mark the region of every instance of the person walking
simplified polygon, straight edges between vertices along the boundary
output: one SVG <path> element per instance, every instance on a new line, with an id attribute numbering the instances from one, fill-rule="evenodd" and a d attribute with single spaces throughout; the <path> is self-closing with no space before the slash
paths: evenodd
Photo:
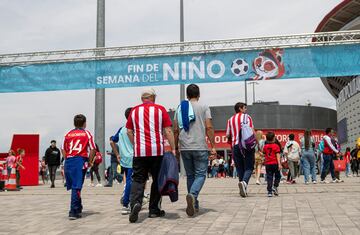
<path id="1" fill-rule="evenodd" d="M 348 147 L 347 146 L 346 151 L 344 155 L 344 159 L 346 164 L 346 169 L 345 173 L 346 177 L 347 177 L 351 176 L 350 171 L 351 171 L 351 167 L 350 163 L 351 159 L 350 151 L 351 151 L 350 147 Z"/>
<path id="2" fill-rule="evenodd" d="M 93 135 L 86 129 L 86 118 L 83 114 L 79 114 L 74 117 L 74 127 L 76 128 L 70 131 L 65 135 L 63 144 L 62 153 L 65 159 L 65 170 L 66 184 L 67 190 L 71 190 L 71 201 L 69 215 L 69 220 L 74 220 L 80 218 L 82 213 L 83 208 L 81 196 L 81 192 L 84 181 L 84 179 L 88 166 L 91 167 L 96 152 L 95 150 L 96 146 L 95 145 Z"/>
<path id="3" fill-rule="evenodd" d="M 311 135 L 311 130 L 307 130 L 304 132 L 304 136 L 300 139 L 302 156 L 301 157 L 301 163 L 303 167 L 304 175 L 304 180 L 305 184 L 309 184 L 309 175 L 311 175 L 312 183 L 315 184 L 317 183 L 316 178 L 315 166 L 316 162 L 316 158 L 314 149 L 315 145 L 315 141 Z"/>
<path id="4" fill-rule="evenodd" d="M 161 196 L 158 189 L 158 182 L 157 180 L 164 153 L 164 149 L 163 128 L 165 136 L 169 142 L 173 155 L 176 155 L 174 140 L 174 135 L 172 129 L 172 123 L 166 110 L 162 105 L 155 104 L 156 94 L 154 90 L 150 88 L 143 91 L 141 95 L 142 104 L 137 106 L 132 109 L 126 124 L 127 132 L 129 138 L 134 147 L 133 170 L 133 175 L 130 196 L 130 203 L 131 211 L 129 217 L 130 224 L 138 221 L 138 215 L 141 209 L 144 193 L 144 188 L 149 172 L 150 172 L 153 180 L 152 181 L 149 206 L 149 218 L 162 217 L 165 215 L 165 211 L 160 209 L 161 203 Z"/>
<path id="5" fill-rule="evenodd" d="M 249 115 L 245 115 L 247 112 L 247 104 L 239 102 L 234 105 L 235 114 L 227 121 L 226 134 L 228 139 L 231 144 L 235 165 L 237 169 L 239 180 L 238 186 L 242 197 L 247 197 L 248 185 L 251 176 L 254 169 L 255 157 L 255 149 L 249 150 L 240 150 L 239 143 L 239 131 L 240 133 L 242 123 L 247 123 L 252 128 L 254 133 L 254 127 L 252 119 Z M 248 120 L 244 120 L 246 116 Z"/>
<path id="6" fill-rule="evenodd" d="M 60 151 L 56 146 L 56 141 L 52 139 L 51 144 L 45 153 L 45 163 L 48 167 L 49 172 L 50 176 L 51 185 L 50 188 L 55 188 L 56 172 L 58 168 L 60 165 L 61 155 Z"/>
<path id="7" fill-rule="evenodd" d="M 114 147 L 119 154 L 119 148 L 118 144 L 117 144 L 112 141 L 112 137 L 114 136 L 111 136 L 110 139 L 110 145 L 112 149 L 111 154 L 110 153 L 111 158 L 110 160 L 111 164 L 109 170 L 108 179 L 108 183 L 103 187 L 112 187 L 113 185 L 113 181 L 115 180 L 120 184 L 122 181 L 122 175 L 118 173 L 118 170 L 117 170 L 120 163 L 120 158 L 118 159 L 113 149 L 113 147 L 111 143 L 113 142 L 114 144 Z M 119 129 L 117 133 L 120 132 L 120 129 Z"/>
<path id="8" fill-rule="evenodd" d="M 261 184 L 260 180 L 261 170 L 264 158 L 263 149 L 265 142 L 265 141 L 263 138 L 263 132 L 261 131 L 256 131 L 255 138 L 256 136 L 257 144 L 255 148 L 255 174 L 256 184 L 259 185 Z"/>
<path id="9" fill-rule="evenodd" d="M 295 182 L 296 184 L 296 177 L 298 176 L 299 172 L 299 167 L 301 150 L 299 145 L 295 140 L 295 136 L 294 134 L 290 134 L 289 137 L 289 141 L 286 143 L 283 151 L 287 159 L 290 173 L 291 175 L 290 183 L 294 184 Z"/>
<path id="10" fill-rule="evenodd" d="M 17 150 L 17 155 L 15 159 L 16 173 L 16 186 L 18 189 L 22 189 L 21 185 L 20 184 L 20 177 L 21 177 L 20 173 L 20 169 L 25 170 L 25 167 L 23 165 L 23 158 L 25 155 L 25 150 L 21 148 L 20 148 L 18 149 Z"/>
<path id="11" fill-rule="evenodd" d="M 331 139 L 335 136 L 334 131 L 332 128 L 327 128 L 325 131 L 325 135 L 323 138 L 324 143 L 323 156 L 323 165 L 321 175 L 321 183 L 328 183 L 325 179 L 327 175 L 329 170 L 330 170 L 331 175 L 332 179 L 332 182 L 337 182 L 337 181 L 334 170 L 333 158 L 335 158 L 335 156 L 340 154 L 340 153 L 333 144 Z"/>
<path id="12" fill-rule="evenodd" d="M 90 177 L 91 181 L 90 186 L 94 187 L 100 187 L 104 186 L 101 184 L 101 178 L 99 172 L 99 165 L 101 164 L 102 160 L 102 156 L 101 152 L 100 152 L 97 144 L 94 145 L 96 146 L 95 151 L 96 151 L 94 159 L 92 163 L 92 167 L 90 169 Z M 94 181 L 94 174 L 96 175 L 97 181 L 98 182 L 95 186 Z"/>
<path id="13" fill-rule="evenodd" d="M 123 198 L 122 202 L 123 206 L 121 213 L 124 215 L 130 214 L 130 193 L 132 184 L 133 164 L 133 159 L 134 153 L 133 146 L 127 134 L 128 129 L 124 126 L 119 129 L 117 133 L 110 138 L 110 144 L 115 155 L 120 163 L 125 175 L 126 181 L 124 188 Z M 125 116 L 126 120 L 129 118 L 130 114 L 132 108 L 127 108 L 125 112 Z M 119 145 L 118 147 L 117 142 Z"/>
<path id="14" fill-rule="evenodd" d="M 350 152 L 351 158 L 351 165 L 352 175 L 355 176 L 355 172 L 357 177 L 360 175 L 358 174 L 359 168 L 359 161 L 357 160 L 360 160 L 360 143 L 358 144 L 356 144 L 355 148 Z"/>
<path id="15" fill-rule="evenodd" d="M 46 182 L 45 183 L 45 179 L 47 181 L 48 180 L 47 177 L 47 167 L 45 162 L 45 158 L 44 156 L 40 162 L 40 167 L 39 165 L 40 170 L 40 174 L 42 179 L 43 184 L 45 185 Z"/>
<path id="16" fill-rule="evenodd" d="M 5 164 L 7 169 L 7 175 L 8 173 L 7 179 L 9 179 L 11 173 L 11 169 L 14 168 L 16 168 L 15 162 L 16 160 L 15 152 L 11 149 L 8 152 L 8 156 L 7 156 Z"/>
<path id="17" fill-rule="evenodd" d="M 186 199 L 187 205 L 186 212 L 188 216 L 192 216 L 199 211 L 199 194 L 205 182 L 209 156 L 208 149 L 209 149 L 206 140 L 206 135 L 210 143 L 210 153 L 216 155 L 214 135 L 214 129 L 212 123 L 212 118 L 210 108 L 206 105 L 199 102 L 200 96 L 200 88 L 195 84 L 191 84 L 186 88 L 187 100 L 181 102 L 175 113 L 174 123 L 175 145 L 180 151 L 187 177 L 187 194 Z M 224 160 L 221 158 L 221 164 L 224 165 Z"/>
<path id="18" fill-rule="evenodd" d="M 266 170 L 267 185 L 268 197 L 272 197 L 274 192 L 274 196 L 278 196 L 278 188 L 281 178 L 280 169 L 281 171 L 282 167 L 280 159 L 280 150 L 279 146 L 275 143 L 275 134 L 272 132 L 268 132 L 266 135 L 266 141 L 263 150 L 265 158 L 264 163 Z"/>

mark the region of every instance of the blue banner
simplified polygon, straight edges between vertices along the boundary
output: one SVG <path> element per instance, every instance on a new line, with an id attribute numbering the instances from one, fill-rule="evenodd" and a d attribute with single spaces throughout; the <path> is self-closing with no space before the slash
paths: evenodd
<path id="1" fill-rule="evenodd" d="M 91 61 L 69 62 L 0 67 L 0 93 L 16 92 L 87 89 L 168 85 L 195 83 L 207 83 L 243 81 L 247 79 L 260 80 L 323 77 L 360 75 L 360 44 L 349 44 L 347 45 L 339 45 L 314 47 L 275 49 L 229 52 L 201 54 L 165 56 Z"/>

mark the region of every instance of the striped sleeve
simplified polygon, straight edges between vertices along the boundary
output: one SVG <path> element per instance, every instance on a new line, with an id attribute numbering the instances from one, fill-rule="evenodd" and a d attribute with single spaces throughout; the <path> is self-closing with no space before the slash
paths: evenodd
<path id="1" fill-rule="evenodd" d="M 230 136 L 230 118 L 227 122 L 226 131 L 226 136 Z"/>
<path id="2" fill-rule="evenodd" d="M 94 149 L 96 149 L 95 142 L 94 144 L 94 139 L 92 135 L 89 131 L 86 130 L 87 135 L 89 140 L 89 146 L 91 150 Z"/>

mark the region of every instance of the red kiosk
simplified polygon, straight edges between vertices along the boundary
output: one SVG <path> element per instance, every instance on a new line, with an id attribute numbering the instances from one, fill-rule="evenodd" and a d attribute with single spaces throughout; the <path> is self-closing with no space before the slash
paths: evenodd
<path id="1" fill-rule="evenodd" d="M 23 159 L 23 163 L 25 170 L 20 169 L 20 176 L 21 174 L 20 183 L 21 186 L 33 186 L 38 185 L 39 181 L 39 134 L 14 134 L 13 137 L 11 147 L 8 149 L 13 149 L 15 152 L 19 148 L 23 148 L 25 151 L 25 155 Z M 0 160 L 3 161 L 7 158 L 7 153 L 0 153 Z"/>

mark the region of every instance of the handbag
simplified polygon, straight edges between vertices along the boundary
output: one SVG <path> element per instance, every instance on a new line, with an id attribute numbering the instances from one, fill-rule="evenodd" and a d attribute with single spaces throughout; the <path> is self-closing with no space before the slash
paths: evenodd
<path id="1" fill-rule="evenodd" d="M 281 164 L 284 170 L 285 169 L 289 169 L 287 158 L 283 157 L 281 157 Z"/>
<path id="2" fill-rule="evenodd" d="M 340 171 L 338 172 L 342 171 L 345 171 L 346 167 L 346 162 L 343 160 L 333 160 L 334 166 L 334 170 L 336 171 Z"/>

